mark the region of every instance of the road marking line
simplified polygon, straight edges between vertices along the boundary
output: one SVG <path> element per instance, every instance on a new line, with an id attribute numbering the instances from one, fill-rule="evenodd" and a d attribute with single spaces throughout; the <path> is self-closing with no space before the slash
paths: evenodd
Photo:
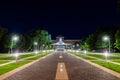
<path id="1" fill-rule="evenodd" d="M 68 76 L 65 65 L 64 63 L 58 63 L 56 75 L 55 80 L 69 80 Z"/>

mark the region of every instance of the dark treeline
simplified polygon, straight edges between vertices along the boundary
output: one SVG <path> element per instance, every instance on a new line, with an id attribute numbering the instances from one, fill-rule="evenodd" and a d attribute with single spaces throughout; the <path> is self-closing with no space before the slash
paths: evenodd
<path id="1" fill-rule="evenodd" d="M 8 33 L 8 29 L 5 28 L 0 26 L 0 52 L 9 52 L 12 47 L 14 51 L 15 50 L 18 50 L 22 52 L 27 51 L 33 51 L 33 50 L 35 46 L 35 42 L 37 42 L 37 49 L 39 49 L 39 50 L 43 48 L 43 47 L 46 48 L 50 47 L 51 40 L 51 36 L 48 32 L 48 31 L 45 30 L 40 28 L 36 28 L 28 31 L 26 33 L 22 34 Z M 13 43 L 12 39 L 13 37 L 14 36 L 18 36 L 18 41 Z"/>
<path id="2" fill-rule="evenodd" d="M 105 41 L 103 40 L 104 36 L 108 36 L 108 37 L 110 41 L 110 47 L 111 51 L 115 52 L 120 51 L 120 28 L 118 27 L 98 27 L 95 33 L 91 34 L 86 37 L 84 37 L 81 41 L 80 46 L 82 49 L 86 49 L 90 51 L 103 51 L 103 49 L 108 50 L 109 45 L 108 42 L 109 41 Z"/>

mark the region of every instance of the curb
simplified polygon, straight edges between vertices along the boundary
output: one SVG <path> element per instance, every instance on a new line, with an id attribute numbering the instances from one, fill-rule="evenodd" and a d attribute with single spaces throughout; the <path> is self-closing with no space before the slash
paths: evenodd
<path id="1" fill-rule="evenodd" d="M 82 58 L 74 55 L 73 54 L 69 54 L 79 59 L 83 60 L 83 61 L 88 63 L 104 71 L 110 74 L 112 74 L 112 75 L 117 77 L 120 78 L 120 73 L 114 71 L 105 67 L 99 65 L 89 61 Z"/>
<path id="2" fill-rule="evenodd" d="M 41 60 L 53 54 L 53 53 L 49 54 L 48 55 L 34 61 L 24 65 L 13 70 L 6 73 L 2 75 L 0 75 L 0 80 L 1 80 L 5 79 L 9 77 L 17 72 L 19 72 L 19 71 L 24 69 L 39 61 L 40 60 Z"/>

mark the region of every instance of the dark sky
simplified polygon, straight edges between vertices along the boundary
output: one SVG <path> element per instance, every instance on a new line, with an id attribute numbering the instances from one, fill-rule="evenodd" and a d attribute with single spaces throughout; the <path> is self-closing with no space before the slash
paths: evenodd
<path id="1" fill-rule="evenodd" d="M 116 5 L 114 1 L 112 0 L 84 0 L 74 1 L 76 0 L 70 1 L 63 1 L 57 0 L 52 2 L 51 0 L 47 1 L 37 2 L 28 1 L 20 2 L 13 2 L 15 3 L 9 2 L 1 2 L 0 5 L 0 24 L 4 26 L 9 29 L 10 32 L 21 33 L 23 33 L 28 30 L 37 26 L 39 26 L 47 30 L 51 34 L 53 38 L 58 35 L 62 35 L 66 38 L 78 39 L 83 37 L 91 33 L 95 32 L 96 28 L 101 25 L 112 26 L 116 26 L 118 23 L 119 22 L 117 18 L 119 17 L 120 18 L 118 11 L 116 9 Z"/>

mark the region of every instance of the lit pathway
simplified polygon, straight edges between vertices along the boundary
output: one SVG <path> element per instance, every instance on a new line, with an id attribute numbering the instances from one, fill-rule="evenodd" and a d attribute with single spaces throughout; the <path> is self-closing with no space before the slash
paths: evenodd
<path id="1" fill-rule="evenodd" d="M 120 79 L 106 72 L 91 65 L 69 54 L 65 53 L 61 54 L 63 53 L 56 53 L 54 54 L 53 54 L 45 58 L 40 60 L 27 68 L 24 69 L 20 71 L 6 79 L 4 80 L 57 80 L 57 74 L 64 75 L 66 79 L 59 79 L 62 80 L 120 80 Z M 63 71 L 62 73 L 58 73 L 60 72 L 57 70 Z M 62 64 L 63 66 L 60 65 Z"/>

